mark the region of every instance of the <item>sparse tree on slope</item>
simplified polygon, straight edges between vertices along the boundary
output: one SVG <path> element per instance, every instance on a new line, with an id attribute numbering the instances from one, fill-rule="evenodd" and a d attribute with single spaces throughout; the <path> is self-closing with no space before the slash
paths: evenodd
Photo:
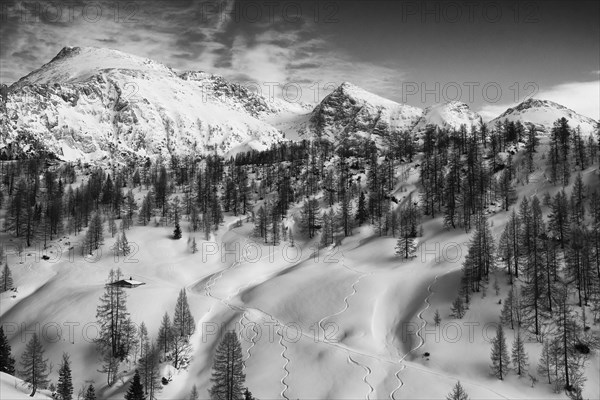
<path id="1" fill-rule="evenodd" d="M 491 357 L 492 363 L 491 367 L 493 375 L 502 381 L 506 375 L 508 371 L 509 365 L 509 358 L 504 331 L 502 326 L 500 323 L 497 328 L 496 335 L 492 342 L 492 350 Z"/>
<path id="2" fill-rule="evenodd" d="M 302 207 L 300 221 L 300 226 L 302 230 L 308 234 L 309 238 L 313 238 L 321 222 L 320 215 L 320 209 L 318 200 L 314 198 L 310 198 L 304 202 Z"/>
<path id="3" fill-rule="evenodd" d="M 366 200 L 364 192 L 361 191 L 359 198 L 358 205 L 355 218 L 359 225 L 362 225 L 368 218 L 368 214 L 366 204 Z"/>
<path id="4" fill-rule="evenodd" d="M 549 230 L 559 241 L 562 249 L 564 249 L 565 242 L 569 231 L 569 215 L 568 202 L 566 194 L 563 190 L 556 194 L 551 204 L 551 212 L 549 215 Z"/>
<path id="5" fill-rule="evenodd" d="M 243 372 L 242 357 L 242 350 L 240 342 L 235 332 L 229 331 L 225 333 L 221 342 L 218 346 L 216 352 L 213 365 L 213 369 L 211 381 L 213 385 L 209 391 L 211 400 L 244 400 L 244 389 L 245 376 Z"/>
<path id="6" fill-rule="evenodd" d="M 194 333 L 195 329 L 195 322 L 190 310 L 185 289 L 181 289 L 177 301 L 173 321 L 173 325 L 177 332 L 179 336 L 188 337 Z"/>
<path id="7" fill-rule="evenodd" d="M 85 241 L 88 253 L 92 254 L 94 250 L 98 250 L 99 246 L 103 244 L 104 239 L 103 235 L 103 231 L 102 220 L 99 212 L 95 212 L 91 218 L 86 235 Z"/>
<path id="8" fill-rule="evenodd" d="M 194 385 L 190 393 L 189 400 L 199 400 L 199 394 L 196 385 Z"/>
<path id="9" fill-rule="evenodd" d="M 140 376 L 144 390 L 144 394 L 151 400 L 155 399 L 157 394 L 161 389 L 160 374 L 159 365 L 160 361 L 159 354 L 160 350 L 153 343 L 145 342 L 144 356 L 139 360 Z"/>
<path id="10" fill-rule="evenodd" d="M 581 343 L 579 336 L 581 329 L 572 310 L 571 306 L 567 303 L 568 295 L 566 286 L 557 288 L 555 297 L 554 320 L 556 327 L 553 337 L 555 341 L 558 356 L 556 360 L 557 370 L 557 376 L 556 383 L 564 388 L 569 392 L 578 387 L 582 386 L 586 378 L 583 373 L 586 356 L 578 351 L 577 346 Z"/>
<path id="11" fill-rule="evenodd" d="M 548 384 L 552 384 L 552 378 L 556 375 L 552 372 L 556 368 L 554 361 L 556 357 L 555 346 L 549 339 L 544 339 L 543 346 L 537 369 L 539 375 L 548 379 Z"/>
<path id="12" fill-rule="evenodd" d="M 125 400 L 146 400 L 142 383 L 141 385 L 140 376 L 137 370 L 133 378 L 132 382 L 125 396 Z"/>
<path id="13" fill-rule="evenodd" d="M 173 238 L 176 239 L 176 240 L 181 239 L 182 235 L 181 229 L 179 223 L 180 222 L 176 222 L 175 224 L 175 228 L 173 234 Z"/>
<path id="14" fill-rule="evenodd" d="M 517 334 L 513 343 L 512 350 L 512 362 L 516 369 L 517 375 L 522 376 L 526 374 L 528 370 L 528 357 L 525 351 L 524 346 L 523 339 L 518 328 Z"/>
<path id="15" fill-rule="evenodd" d="M 395 246 L 396 251 L 396 255 L 406 259 L 412 258 L 416 256 L 416 250 L 415 239 L 411 237 L 405 237 L 401 236 L 397 241 L 396 248 Z"/>
<path id="16" fill-rule="evenodd" d="M 45 351 L 36 333 L 27 344 L 25 351 L 22 355 L 22 361 L 21 361 L 23 368 L 20 372 L 24 379 L 24 381 L 28 383 L 32 389 L 31 397 L 34 396 L 38 388 L 45 388 L 49 382 L 48 377 L 49 373 L 48 368 L 48 360 L 44 358 Z"/>
<path id="17" fill-rule="evenodd" d="M 5 335 L 2 327 L 0 325 L 0 372 L 6 373 L 10 375 L 14 375 L 15 371 L 14 367 L 15 361 L 11 354 L 11 347 L 6 336 Z"/>
<path id="18" fill-rule="evenodd" d="M 165 312 L 159 329 L 158 338 L 158 344 L 161 349 L 165 354 L 169 352 L 171 348 L 172 344 L 172 338 L 171 336 L 173 331 L 172 328 L 170 318 L 167 312 Z"/>
<path id="19" fill-rule="evenodd" d="M 124 359 L 127 355 L 124 351 L 124 339 L 129 316 L 126 305 L 126 294 L 123 288 L 112 284 L 121 279 L 121 270 L 110 270 L 108 282 L 105 286 L 105 291 L 100 299 L 100 303 L 97 308 L 97 317 L 100 327 L 100 334 L 98 338 L 98 343 L 103 351 L 108 351 L 111 356 L 115 358 Z"/>
<path id="20" fill-rule="evenodd" d="M 515 329 L 515 326 L 520 327 L 521 321 L 521 301 L 518 295 L 518 289 L 511 288 L 506 299 L 505 299 L 501 313 L 501 323 L 505 325 L 509 325 L 511 329 Z"/>
<path id="21" fill-rule="evenodd" d="M 94 387 L 91 383 L 88 387 L 84 397 L 84 400 L 96 400 L 96 396 Z"/>
<path id="22" fill-rule="evenodd" d="M 504 229 L 499 240 L 498 251 L 506 266 L 507 272 L 509 276 L 509 282 L 512 286 L 513 281 L 514 269 L 514 262 L 515 256 L 513 250 L 512 240 L 510 236 L 511 232 L 511 221 L 509 220 Z"/>
<path id="23" fill-rule="evenodd" d="M 62 362 L 60 366 L 59 372 L 59 376 L 57 388 L 57 393 L 60 397 L 61 400 L 71 400 L 73 395 L 73 388 L 69 355 L 67 353 L 63 353 L 63 357 Z"/>
<path id="24" fill-rule="evenodd" d="M 125 231 L 122 231 L 118 242 L 119 252 L 125 257 L 127 257 L 131 252 L 131 247 L 126 236 Z"/>
<path id="25" fill-rule="evenodd" d="M 119 368 L 119 359 L 112 356 L 111 352 L 105 350 L 102 356 L 102 363 L 101 367 L 98 371 L 106 374 L 107 385 L 111 387 L 116 380 Z"/>
<path id="26" fill-rule="evenodd" d="M 0 279 L 1 292 L 5 292 L 10 290 L 13 289 L 13 281 L 11 271 L 7 264 L 4 267 L 1 278 Z"/>
<path id="27" fill-rule="evenodd" d="M 461 295 L 459 294 L 455 299 L 452 304 L 451 309 L 451 314 L 454 318 L 461 319 L 464 315 L 466 311 L 465 310 L 465 306 Z"/>
<path id="28" fill-rule="evenodd" d="M 457 382 L 453 388 L 453 390 L 447 395 L 446 400 L 469 400 L 469 398 L 466 392 L 460 383 L 460 381 L 457 381 Z"/>

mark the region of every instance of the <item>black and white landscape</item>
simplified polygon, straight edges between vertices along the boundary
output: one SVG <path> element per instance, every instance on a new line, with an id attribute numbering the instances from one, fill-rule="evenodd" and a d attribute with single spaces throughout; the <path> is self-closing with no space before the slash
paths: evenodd
<path id="1" fill-rule="evenodd" d="M 34 398 L 63 400 L 404 399 L 596 399 L 600 398 L 600 7 L 596 1 L 250 1 L 42 1 L 0 0 L 0 397 L 6 400 Z"/>

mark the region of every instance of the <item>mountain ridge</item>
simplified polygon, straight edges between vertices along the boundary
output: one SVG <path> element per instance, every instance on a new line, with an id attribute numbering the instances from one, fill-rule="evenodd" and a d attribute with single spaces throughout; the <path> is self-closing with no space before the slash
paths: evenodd
<path id="1" fill-rule="evenodd" d="M 111 49 L 91 47 L 64 47 L 52 60 L 26 75 L 8 87 L 3 87 L 0 148 L 0 153 L 4 158 L 33 156 L 42 148 L 64 160 L 139 157 L 176 154 L 205 154 L 211 152 L 227 154 L 253 149 L 262 150 L 277 142 L 315 137 L 324 137 L 334 140 L 341 132 L 369 138 L 383 137 L 402 130 L 418 134 L 429 125 L 458 130 L 464 124 L 469 132 L 484 125 L 481 116 L 464 103 L 456 101 L 432 105 L 422 109 L 388 99 L 345 81 L 325 97 L 311 110 L 305 105 L 267 98 L 218 75 L 202 71 L 177 71 L 159 62 Z M 555 120 L 563 116 L 572 121 L 571 127 L 582 126 L 583 133 L 594 131 L 596 122 L 552 101 L 528 98 L 487 123 L 492 130 L 498 120 L 520 120 L 524 125 L 533 124 L 541 131 L 548 132 Z"/>

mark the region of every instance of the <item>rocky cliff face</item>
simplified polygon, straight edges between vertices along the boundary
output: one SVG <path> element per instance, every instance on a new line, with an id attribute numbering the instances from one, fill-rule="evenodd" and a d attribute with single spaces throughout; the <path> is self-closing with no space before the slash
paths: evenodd
<path id="1" fill-rule="evenodd" d="M 312 112 L 307 131 L 318 136 L 333 138 L 338 132 L 343 131 L 347 133 L 361 133 L 368 136 L 373 134 L 386 136 L 393 131 L 410 130 L 415 124 L 422 113 L 421 109 L 391 101 L 368 92 L 349 83 L 343 83 L 323 100 Z"/>

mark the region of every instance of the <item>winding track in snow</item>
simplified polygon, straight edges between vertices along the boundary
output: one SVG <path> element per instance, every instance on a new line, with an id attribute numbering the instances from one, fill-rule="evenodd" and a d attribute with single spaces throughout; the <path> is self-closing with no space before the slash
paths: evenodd
<path id="1" fill-rule="evenodd" d="M 247 354 L 246 358 L 242 361 L 243 365 L 243 368 L 245 371 L 248 360 L 251 358 L 251 351 L 256 344 L 255 340 L 259 333 L 256 329 L 256 324 L 248 319 L 245 314 L 248 312 L 244 312 L 243 314 L 242 312 L 242 316 L 240 319 L 240 323 L 244 328 L 245 333 L 247 328 L 248 324 L 244 324 L 242 321 L 245 319 L 250 323 L 252 323 L 252 331 L 254 335 L 250 338 L 251 345 L 246 349 L 246 354 Z"/>
<path id="2" fill-rule="evenodd" d="M 423 329 L 425 329 L 427 322 L 423 317 L 423 313 L 429 309 L 431 305 L 430 299 L 435 292 L 431 289 L 437 282 L 440 277 L 444 276 L 453 272 L 462 267 L 455 267 L 441 274 L 437 274 L 431 284 L 427 288 L 428 294 L 424 301 L 425 307 L 416 315 L 422 322 L 419 328 L 416 333 L 419 338 L 419 344 L 415 347 L 407 352 L 398 362 L 402 364 L 401 367 L 394 375 L 398 380 L 399 382 L 398 386 L 390 393 L 390 400 L 396 400 L 394 395 L 400 388 L 404 386 L 404 383 L 400 377 L 400 373 L 407 367 L 404 361 L 408 356 L 422 347 L 425 343 L 422 333 Z"/>
<path id="3" fill-rule="evenodd" d="M 353 273 L 358 275 L 357 279 L 351 284 L 352 292 L 345 296 L 343 300 L 345 306 L 340 310 L 332 314 L 323 317 L 318 323 L 319 328 L 322 330 L 324 336 L 322 341 L 326 342 L 329 340 L 325 337 L 326 335 L 326 330 L 323 325 L 324 321 L 335 316 L 339 316 L 347 310 L 349 309 L 349 299 L 357 293 L 357 289 L 356 287 L 364 277 L 372 274 L 373 273 L 362 273 L 346 265 L 344 261 L 344 255 L 342 252 L 342 266 L 347 269 Z M 351 362 L 351 363 L 364 369 L 368 372 L 363 379 L 364 383 L 368 385 L 370 389 L 369 393 L 366 398 L 368 400 L 370 395 L 374 390 L 373 386 L 368 383 L 366 379 L 372 372 L 369 366 L 365 364 L 360 363 L 351 358 L 350 354 L 348 354 L 348 358 Z"/>
<path id="4" fill-rule="evenodd" d="M 402 371 L 408 367 L 430 374 L 456 380 L 455 376 L 440 373 L 413 365 L 404 364 L 406 357 L 423 346 L 425 342 L 421 332 L 426 326 L 427 322 L 422 315 L 431 306 L 430 299 L 434 293 L 431 289 L 440 277 L 453 272 L 457 267 L 435 276 L 434 280 L 428 287 L 429 294 L 424 301 L 426 305 L 417 315 L 423 321 L 417 333 L 421 343 L 408 352 L 398 361 L 385 358 L 372 354 L 361 352 L 336 342 L 316 339 L 318 343 L 335 347 L 347 353 L 348 359 L 351 363 L 364 369 L 366 373 L 362 381 L 370 387 L 365 399 L 369 399 L 374 390 L 372 386 L 366 379 L 373 372 L 368 366 L 362 364 L 351 358 L 352 354 L 359 355 L 389 364 L 402 364 L 401 368 L 396 372 L 395 376 L 400 382 L 398 386 L 390 395 L 390 400 L 396 400 L 394 395 L 404 384 L 399 375 Z M 285 361 L 283 367 L 285 374 L 280 381 L 284 388 L 280 394 L 283 399 L 290 400 L 286 393 L 290 389 L 285 380 L 290 374 L 288 366 L 291 361 L 286 354 L 288 347 L 283 343 L 284 339 L 282 333 L 285 324 L 272 315 L 258 308 L 232 305 L 227 302 L 235 295 L 222 299 L 214 296 L 208 288 L 212 288 L 225 272 L 236 267 L 241 263 L 237 262 L 210 277 L 205 286 L 205 291 L 208 296 L 220 301 L 233 311 L 243 312 L 242 317 L 253 323 L 247 316 L 247 311 L 255 311 L 273 320 L 278 327 L 277 333 L 280 337 L 279 343 L 283 348 L 280 354 Z M 353 283 L 353 292 L 345 298 L 346 307 L 341 311 L 321 319 L 320 323 L 331 317 L 338 315 L 348 309 L 348 299 L 356 293 L 356 286 L 363 277 L 373 273 L 363 274 Z M 502 398 L 507 399 L 507 397 L 483 385 L 462 379 L 461 380 L 468 384 L 486 389 Z M 248 355 L 245 361 L 249 359 L 251 350 L 255 344 L 256 334 L 252 339 L 253 345 L 245 351 Z M 315 337 L 305 332 L 300 332 L 303 336 L 315 341 Z M 244 287 L 249 286 L 254 282 L 250 282 L 238 289 L 236 293 L 239 294 Z M 360 273 L 343 263 L 344 267 L 356 273 Z"/>
<path id="5" fill-rule="evenodd" d="M 416 333 L 419 338 L 419 344 L 412 349 L 407 352 L 398 362 L 402 364 L 400 369 L 395 373 L 395 377 L 398 379 L 399 383 L 397 387 L 390 393 L 390 399 L 395 400 L 394 394 L 405 384 L 400 377 L 400 373 L 406 368 L 404 361 L 408 356 L 419 349 L 424 345 L 425 341 L 423 337 L 421 332 L 427 326 L 427 321 L 423 317 L 423 313 L 429 309 L 431 305 L 430 298 L 434 293 L 431 289 L 432 287 L 437 281 L 440 275 L 439 274 L 435 276 L 433 281 L 427 288 L 428 294 L 424 301 L 426 305 L 418 314 L 417 316 L 422 322 L 419 328 Z"/>
<path id="6" fill-rule="evenodd" d="M 368 400 L 370 399 L 370 395 L 374 392 L 374 388 L 367 380 L 367 376 L 371 375 L 372 371 L 367 365 L 361 364 L 353 359 L 349 353 L 348 358 L 349 362 L 364 369 L 366 373 L 366 374 L 362 379 L 365 384 L 369 386 L 369 391 L 366 395 L 365 399 Z"/>
<path id="7" fill-rule="evenodd" d="M 344 255 L 342 252 L 342 256 L 341 263 L 342 261 L 342 266 L 351 272 L 358 275 L 357 279 L 351 284 L 352 292 L 346 296 L 343 300 L 345 304 L 344 308 L 332 314 L 326 316 L 321 319 L 318 323 L 319 327 L 324 330 L 322 324 L 325 320 L 341 314 L 346 311 L 349 307 L 348 299 L 353 296 L 357 293 L 356 287 L 364 277 L 374 274 L 372 272 L 368 273 L 361 272 L 354 269 L 346 265 L 344 259 Z"/>
<path id="8" fill-rule="evenodd" d="M 282 333 L 283 325 L 281 325 L 277 332 L 280 337 L 279 343 L 283 348 L 282 352 L 280 353 L 281 357 L 286 360 L 283 366 L 285 372 L 285 376 L 282 377 L 280 381 L 284 388 L 280 394 L 283 399 L 290 400 L 285 393 L 289 388 L 289 387 L 285 380 L 290 374 L 290 373 L 287 367 L 291 360 L 287 357 L 285 353 L 289 348 L 283 343 L 284 338 Z M 277 322 L 279 321 L 273 320 Z"/>
<path id="9" fill-rule="evenodd" d="M 281 356 L 285 361 L 283 366 L 284 374 L 280 381 L 283 386 L 283 389 L 280 394 L 283 399 L 290 400 L 286 394 L 289 389 L 286 379 L 290 374 L 288 366 L 291 361 L 286 354 L 288 347 L 284 344 L 283 329 L 286 325 L 272 315 L 260 309 L 242 306 L 233 305 L 228 301 L 237 294 L 230 295 L 224 299 L 213 295 L 211 290 L 224 273 L 237 267 L 241 262 L 235 262 L 230 266 L 213 275 L 206 283 L 204 288 L 206 295 L 222 303 L 233 311 L 242 312 L 239 325 L 246 326 L 242 321 L 244 318 L 251 322 L 246 313 L 251 310 L 259 312 L 273 321 L 278 327 L 277 333 L 280 338 L 279 343 L 282 348 Z M 348 295 L 344 298 L 345 307 L 341 310 L 331 315 L 324 317 L 319 321 L 319 325 L 323 330 L 322 322 L 329 318 L 340 314 L 347 310 L 349 306 L 348 299 L 357 292 L 356 287 L 360 280 L 371 273 L 361 273 L 349 267 L 342 260 L 342 265 L 353 273 L 360 274 L 356 281 L 352 285 L 353 292 Z M 383 359 L 377 356 L 357 351 L 342 345 L 336 342 L 330 342 L 326 338 L 317 341 L 325 344 L 332 345 L 348 353 L 348 358 L 352 354 L 360 355 L 382 361 L 392 363 L 392 361 Z M 374 391 L 373 386 L 368 383 L 367 378 L 372 372 L 371 367 L 351 359 L 352 363 L 364 369 L 367 373 L 363 378 L 363 382 L 369 386 L 369 393 L 367 399 Z M 245 369 L 245 363 L 251 356 L 250 350 L 254 347 L 257 334 L 252 339 L 252 344 L 246 351 L 247 355 L 243 365 Z M 250 286 L 253 282 L 249 282 L 238 289 L 235 293 L 239 294 L 244 287 Z M 302 335 L 314 340 L 315 338 L 302 331 Z"/>
<path id="10" fill-rule="evenodd" d="M 219 301 L 233 311 L 242 313 L 239 322 L 240 325 L 246 327 L 247 325 L 242 322 L 245 318 L 250 324 L 252 322 L 247 315 L 248 310 L 256 310 L 273 320 L 278 327 L 277 333 L 280 338 L 279 343 L 282 348 L 281 356 L 285 361 L 283 368 L 285 373 L 280 382 L 284 386 L 280 394 L 283 399 L 289 400 L 285 392 L 290 389 L 285 380 L 290 373 L 287 367 L 291 361 L 286 354 L 288 348 L 284 343 L 284 338 L 282 332 L 285 325 L 279 320 L 273 316 L 261 310 L 242 306 L 233 305 L 229 302 L 234 296 L 239 294 L 243 288 L 250 286 L 254 281 L 241 286 L 235 293 L 231 293 L 225 298 L 221 298 L 213 295 L 211 289 L 215 286 L 217 282 L 226 272 L 234 269 L 241 264 L 244 260 L 237 260 L 226 268 L 223 269 L 218 273 L 213 274 L 206 282 L 204 286 L 205 295 Z M 246 363 L 251 356 L 251 350 L 256 344 L 255 340 L 258 335 L 256 328 L 256 324 L 252 328 L 254 335 L 251 339 L 251 345 L 246 351 L 247 357 L 241 362 L 244 369 L 246 368 Z M 270 255 L 268 254 L 260 258 L 262 259 Z M 213 308 L 211 304 L 208 313 Z"/>
<path id="11" fill-rule="evenodd" d="M 290 389 L 285 380 L 290 374 L 290 373 L 287 367 L 291 361 L 285 353 L 289 348 L 283 343 L 284 339 L 282 332 L 284 325 L 281 321 L 269 314 L 261 310 L 240 306 L 232 305 L 225 299 L 216 297 L 209 291 L 207 291 L 208 295 L 213 298 L 218 300 L 233 311 L 242 312 L 242 316 L 240 319 L 240 325 L 246 326 L 241 322 L 248 310 L 255 310 L 262 313 L 274 321 L 279 328 L 276 332 L 280 338 L 279 343 L 282 348 L 280 355 L 285 361 L 283 366 L 284 374 L 280 381 L 283 386 L 283 388 L 280 394 L 283 399 L 289 400 L 285 392 Z M 246 351 L 247 355 L 246 359 L 242 361 L 243 368 L 245 369 L 247 360 L 249 359 L 251 355 L 250 350 L 255 346 L 255 341 L 254 341 L 258 334 L 253 325 L 253 330 L 255 334 L 251 340 L 252 344 Z M 238 263 L 234 263 L 231 267 L 226 268 L 222 272 L 231 268 Z M 208 287 L 212 287 L 216 281 L 216 278 L 210 286 Z M 250 319 L 246 316 L 245 318 L 251 323 Z M 222 273 L 217 275 L 221 277 Z M 207 289 L 205 285 L 205 290 Z"/>

